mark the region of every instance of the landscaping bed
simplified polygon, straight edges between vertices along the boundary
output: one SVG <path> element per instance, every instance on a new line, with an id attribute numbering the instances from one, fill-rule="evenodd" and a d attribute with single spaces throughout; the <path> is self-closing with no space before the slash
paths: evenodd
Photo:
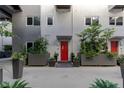
<path id="1" fill-rule="evenodd" d="M 87 58 L 85 55 L 81 55 L 81 65 L 92 66 L 98 65 L 103 66 L 101 65 L 106 66 L 113 66 L 117 65 L 116 59 L 112 58 L 108 58 L 106 55 L 102 54 L 91 58 Z"/>
<path id="2" fill-rule="evenodd" d="M 32 66 L 30 65 L 35 66 L 41 65 L 42 66 L 43 66 L 48 64 L 48 60 L 49 56 L 48 54 L 30 54 L 29 52 L 28 57 L 28 65 Z"/>

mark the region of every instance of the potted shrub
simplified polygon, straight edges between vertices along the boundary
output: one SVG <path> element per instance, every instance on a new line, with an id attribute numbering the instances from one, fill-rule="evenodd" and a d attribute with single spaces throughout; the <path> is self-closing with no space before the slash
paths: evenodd
<path id="1" fill-rule="evenodd" d="M 76 57 L 74 57 L 73 60 L 73 66 L 75 67 L 79 67 L 80 65 L 80 61 L 78 56 Z"/>
<path id="2" fill-rule="evenodd" d="M 79 34 L 78 35 L 80 38 L 81 43 L 80 45 L 81 61 L 81 65 L 116 65 L 116 63 L 115 58 L 112 58 L 110 52 L 108 55 L 107 52 L 108 54 L 108 50 L 107 43 L 108 41 L 111 37 L 114 32 L 114 29 L 102 29 L 102 26 L 101 25 L 96 23 L 97 22 L 93 22 L 91 25 Z M 108 56 L 110 57 L 107 57 Z"/>
<path id="3" fill-rule="evenodd" d="M 50 67 L 54 67 L 56 62 L 56 61 L 55 57 L 51 57 L 50 59 L 49 57 L 49 65 Z"/>
<path id="4" fill-rule="evenodd" d="M 48 43 L 46 39 L 42 37 L 42 38 L 39 39 L 34 42 L 34 47 L 28 49 L 28 65 L 39 66 L 40 65 L 41 66 L 49 64 L 48 63 L 48 61 L 49 55 L 47 51 L 47 47 Z"/>
<path id="5" fill-rule="evenodd" d="M 120 57 L 119 55 L 117 59 L 120 65 L 120 67 L 122 78 L 124 77 L 124 55 L 120 55 Z"/>
<path id="6" fill-rule="evenodd" d="M 73 62 L 75 55 L 72 51 L 71 56 L 71 62 Z"/>
<path id="7" fill-rule="evenodd" d="M 55 52 L 54 55 L 54 57 L 56 61 L 57 62 L 59 54 Z"/>
<path id="8" fill-rule="evenodd" d="M 22 52 L 14 52 L 12 55 L 12 60 L 13 74 L 13 79 L 17 79 L 22 77 L 23 73 L 23 64 L 26 58 L 26 55 Z"/>

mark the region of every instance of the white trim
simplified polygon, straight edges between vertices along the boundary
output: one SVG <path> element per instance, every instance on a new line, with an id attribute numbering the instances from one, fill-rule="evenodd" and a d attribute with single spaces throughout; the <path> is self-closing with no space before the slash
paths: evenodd
<path id="1" fill-rule="evenodd" d="M 46 19 L 46 24 L 49 28 L 49 26 L 54 26 L 54 17 L 52 16 L 47 16 Z M 49 17 L 52 18 L 52 25 L 48 25 L 48 19 Z"/>
<path id="2" fill-rule="evenodd" d="M 41 20 L 40 16 L 30 16 L 26 16 L 26 28 L 27 26 L 31 27 L 29 26 L 33 27 L 37 27 L 41 26 Z M 40 18 L 39 22 L 40 20 L 40 25 L 34 25 L 34 17 L 36 17 Z M 27 19 L 30 17 L 32 18 L 32 25 L 27 25 Z"/>
<path id="3" fill-rule="evenodd" d="M 98 16 L 87 16 L 85 17 L 84 18 L 84 24 L 85 26 L 89 26 L 91 25 L 86 25 L 86 18 L 90 18 L 91 24 L 93 23 L 93 17 L 98 17 L 98 24 L 100 24 L 100 17 Z"/>
<path id="4" fill-rule="evenodd" d="M 124 20 L 123 16 L 109 16 L 108 21 L 109 19 L 109 24 L 107 25 L 112 26 L 118 26 L 116 27 L 123 26 L 124 24 Z M 116 25 L 116 22 L 118 17 L 122 17 L 122 25 Z M 115 24 L 114 25 L 110 25 L 110 17 L 114 17 Z"/>

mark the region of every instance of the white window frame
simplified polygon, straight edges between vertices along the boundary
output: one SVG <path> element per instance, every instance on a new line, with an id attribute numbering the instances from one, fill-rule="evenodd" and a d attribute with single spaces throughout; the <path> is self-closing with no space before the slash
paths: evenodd
<path id="1" fill-rule="evenodd" d="M 40 26 L 41 24 L 40 16 L 33 16 L 33 26 Z M 38 17 L 40 21 L 40 25 L 34 25 L 34 17 Z"/>
<path id="2" fill-rule="evenodd" d="M 41 25 L 41 18 L 40 21 L 40 25 L 34 25 L 34 17 L 39 17 L 40 19 L 40 16 L 28 16 L 26 18 L 26 26 L 36 26 L 36 27 Z M 27 23 L 27 19 L 30 17 L 32 18 L 32 25 L 28 25 Z"/>
<path id="3" fill-rule="evenodd" d="M 109 26 L 123 26 L 124 21 L 123 20 L 124 20 L 123 17 L 124 16 L 109 16 L 109 18 L 112 17 L 114 17 L 115 23 L 114 25 L 110 25 L 110 19 L 109 22 Z M 118 17 L 122 17 L 122 21 L 122 25 L 116 25 L 117 19 Z"/>
<path id="4" fill-rule="evenodd" d="M 26 19 L 26 26 L 33 26 L 34 23 L 33 22 L 33 16 L 27 16 Z M 29 17 L 31 17 L 32 19 L 32 25 L 28 25 L 27 22 Z"/>
<path id="5" fill-rule="evenodd" d="M 84 22 L 85 26 L 90 26 L 90 25 L 86 25 L 86 18 L 90 18 L 91 20 L 91 25 L 93 23 L 93 17 L 98 17 L 98 24 L 100 24 L 99 17 L 100 16 L 89 16 L 85 17 L 85 22 L 84 20 L 85 24 Z"/>
<path id="6" fill-rule="evenodd" d="M 46 25 L 49 26 L 54 26 L 54 17 L 52 16 L 47 16 L 46 19 Z M 48 25 L 48 18 L 51 17 L 52 18 L 52 22 L 53 24 L 52 25 Z"/>

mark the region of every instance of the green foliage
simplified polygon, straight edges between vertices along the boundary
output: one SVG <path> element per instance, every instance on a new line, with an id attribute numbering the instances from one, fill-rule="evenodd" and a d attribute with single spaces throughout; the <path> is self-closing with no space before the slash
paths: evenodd
<path id="1" fill-rule="evenodd" d="M 71 56 L 71 61 L 73 61 L 73 60 L 75 56 L 75 55 L 72 51 Z"/>
<path id="2" fill-rule="evenodd" d="M 54 55 L 54 57 L 56 60 L 57 61 L 59 54 L 55 52 Z"/>
<path id="3" fill-rule="evenodd" d="M 80 62 L 80 60 L 79 56 L 75 56 L 73 59 L 73 61 L 78 62 Z"/>
<path id="4" fill-rule="evenodd" d="M 117 53 L 106 52 L 106 56 L 109 58 L 116 58 L 117 57 Z"/>
<path id="5" fill-rule="evenodd" d="M 112 29 L 101 29 L 102 26 L 99 24 L 94 23 L 91 25 L 79 34 L 78 35 L 80 38 L 81 43 L 80 46 L 81 47 L 80 50 L 81 54 L 84 54 L 86 57 L 91 58 L 99 54 L 103 50 L 106 52 L 108 48 L 107 47 L 107 42 L 111 37 L 112 33 L 113 35 L 114 30 Z"/>
<path id="6" fill-rule="evenodd" d="M 124 63 L 124 55 L 121 55 L 117 57 L 117 59 L 120 64 L 123 63 Z"/>
<path id="7" fill-rule="evenodd" d="M 44 38 L 43 37 L 39 39 L 34 42 L 34 47 L 28 49 L 28 52 L 34 54 L 42 54 L 47 52 L 47 49 L 48 41 Z"/>
<path id="8" fill-rule="evenodd" d="M 10 37 L 12 36 L 12 32 L 8 31 L 7 29 L 8 23 L 5 24 L 1 23 L 0 26 L 0 34 L 1 36 Z"/>
<path id="9" fill-rule="evenodd" d="M 14 52 L 12 55 L 12 59 L 16 60 L 20 60 L 24 61 L 27 57 L 27 55 L 23 52 Z"/>
<path id="10" fill-rule="evenodd" d="M 5 82 L 0 83 L 0 88 L 30 88 L 27 86 L 28 84 L 25 80 L 21 81 L 22 80 L 18 80 L 13 83 Z"/>
<path id="11" fill-rule="evenodd" d="M 4 45 L 4 51 L 10 51 L 11 53 L 12 49 L 12 45 Z"/>
<path id="12" fill-rule="evenodd" d="M 90 85 L 92 86 L 89 88 L 118 88 L 118 84 L 116 83 L 111 82 L 107 80 L 100 79 L 96 79 L 94 83 Z"/>
<path id="13" fill-rule="evenodd" d="M 54 61 L 55 61 L 57 60 L 53 57 L 50 57 L 49 60 L 49 62 Z"/>

